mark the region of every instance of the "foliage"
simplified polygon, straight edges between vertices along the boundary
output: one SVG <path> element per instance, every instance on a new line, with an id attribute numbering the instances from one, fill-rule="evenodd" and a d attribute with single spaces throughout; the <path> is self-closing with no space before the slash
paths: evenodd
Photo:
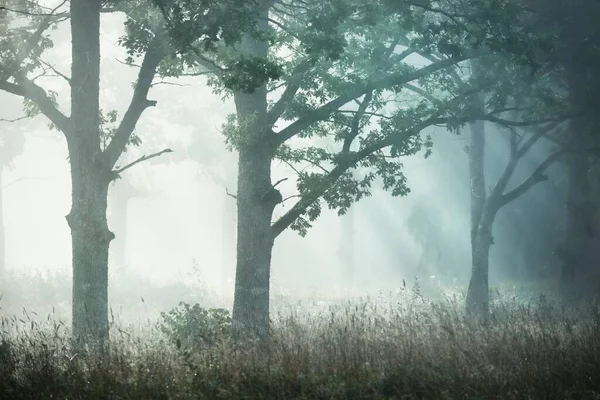
<path id="1" fill-rule="evenodd" d="M 100 130 L 101 128 L 100 137 L 103 151 L 106 148 L 114 136 L 116 132 L 118 125 L 118 114 L 117 110 L 111 110 L 105 114 L 100 109 Z M 129 136 L 127 144 L 129 146 L 138 146 L 142 143 L 141 139 L 134 130 L 130 136 Z M 128 150 L 126 146 L 125 151 Z"/>
<path id="2" fill-rule="evenodd" d="M 197 304 L 190 306 L 188 303 L 180 302 L 178 307 L 171 310 L 167 313 L 161 312 L 162 321 L 161 330 L 177 347 L 192 348 L 208 345 L 212 345 L 221 339 L 229 337 L 231 325 L 231 320 L 229 311 L 221 308 L 214 308 L 206 309 Z"/>
<path id="3" fill-rule="evenodd" d="M 164 36 L 172 51 L 159 66 L 159 74 L 164 77 L 179 77 L 191 66 L 206 59 L 206 54 L 212 54 L 219 48 L 226 48 L 240 42 L 243 34 L 258 34 L 254 29 L 260 2 L 255 0 L 229 0 L 225 1 L 205 0 L 201 1 L 181 0 L 153 0 L 149 2 L 121 1 L 117 7 L 126 11 L 128 17 L 125 24 L 126 34 L 118 41 L 128 52 L 127 62 L 131 64 L 146 51 L 151 41 L 158 35 Z M 240 55 L 226 62 L 219 71 L 224 84 L 230 89 L 251 92 L 266 81 L 279 79 L 281 72 L 277 65 L 265 59 Z"/>

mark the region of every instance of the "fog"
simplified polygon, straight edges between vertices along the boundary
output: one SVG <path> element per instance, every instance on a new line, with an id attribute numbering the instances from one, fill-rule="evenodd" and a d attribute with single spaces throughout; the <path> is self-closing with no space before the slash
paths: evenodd
<path id="1" fill-rule="evenodd" d="M 124 265 L 110 264 L 111 280 L 134 275 L 159 287 L 167 284 L 195 282 L 209 288 L 229 304 L 233 294 L 235 255 L 235 217 L 236 155 L 226 148 L 220 129 L 228 114 L 234 111 L 231 99 L 223 100 L 212 92 L 202 77 L 188 77 L 155 84 L 149 96 L 159 104 L 144 113 L 136 130 L 143 143 L 137 147 L 130 147 L 118 164 L 123 165 L 143 155 L 171 148 L 174 152 L 135 166 L 122 174 L 122 179 L 111 185 L 109 197 L 109 225 L 112 230 L 116 223 L 111 202 L 119 185 L 128 184 L 142 192 L 129 200 L 126 222 Z M 325 210 L 304 239 L 289 229 L 277 238 L 273 254 L 272 283 L 273 293 L 306 298 L 315 297 L 334 298 L 393 290 L 416 278 L 425 285 L 467 287 L 470 270 L 469 213 L 470 187 L 466 146 L 469 142 L 469 131 L 467 126 L 459 136 L 441 129 L 430 131 L 434 139 L 433 155 L 426 160 L 422 154 L 404 158 L 404 169 L 411 192 L 408 196 L 396 198 L 378 188 L 367 198 L 352 206 L 350 214 L 340 217 L 332 210 Z M 64 218 L 70 208 L 70 180 L 66 144 L 60 132 L 49 130 L 46 118 L 39 116 L 31 120 L 1 123 L 4 132 L 20 131 L 26 134 L 25 149 L 4 176 L 4 206 L 7 269 L 17 274 L 56 274 L 71 277 L 70 231 Z M 554 235 L 542 223 L 561 213 L 562 201 L 552 180 L 537 186 L 521 198 L 501 210 L 494 228 L 495 245 L 491 249 L 491 285 L 526 279 L 529 265 L 543 265 Z M 115 61 L 127 57 L 117 42 L 122 33 L 123 18 L 112 14 L 103 17 L 101 104 L 105 112 L 115 109 L 122 115 L 131 95 L 131 88 L 137 69 Z M 486 177 L 491 188 L 507 161 L 507 132 L 497 129 L 488 133 Z M 48 61 L 58 70 L 68 73 L 70 66 L 70 43 L 67 25 L 54 32 L 55 47 Z M 523 161 L 513 178 L 512 186 L 525 178 L 549 150 L 539 145 Z M 273 170 L 273 182 L 289 177 L 280 187 L 284 198 L 295 193 L 295 177 L 288 167 L 275 163 Z M 351 237 L 354 276 L 348 276 L 348 266 L 341 256 L 344 226 L 351 217 L 353 229 Z M 46 88 L 57 91 L 60 107 L 68 113 L 68 86 L 59 78 L 44 77 L 39 80 Z M 16 99 L 1 92 L 2 118 L 10 119 L 20 114 Z M 276 207 L 275 217 L 280 216 L 293 200 Z M 549 173 L 557 177 L 561 169 L 558 165 Z M 551 240 L 539 239 L 541 233 Z"/>

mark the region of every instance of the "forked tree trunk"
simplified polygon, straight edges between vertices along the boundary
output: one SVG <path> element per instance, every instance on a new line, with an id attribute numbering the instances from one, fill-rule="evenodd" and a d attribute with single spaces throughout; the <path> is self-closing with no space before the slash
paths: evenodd
<path id="1" fill-rule="evenodd" d="M 271 162 L 275 147 L 273 134 L 267 125 L 267 85 L 262 85 L 251 94 L 235 93 L 236 115 L 247 127 L 239 149 L 237 199 L 237 253 L 234 301 L 232 316 L 234 331 L 241 335 L 249 334 L 264 337 L 269 333 L 269 301 L 271 256 L 274 239 L 271 223 L 274 208 L 281 200 L 281 195 L 271 184 Z M 266 59 L 268 50 L 266 42 L 246 37 L 244 41 L 244 49 L 252 56 Z M 261 21 L 258 25 L 260 29 L 267 30 L 267 14 L 266 10 L 260 14 Z"/>
<path id="2" fill-rule="evenodd" d="M 108 262 L 109 244 L 114 236 L 108 229 L 106 212 L 107 206 L 108 187 L 111 180 L 111 167 L 104 165 L 100 147 L 99 94 L 100 66 L 100 16 L 101 0 L 72 0 L 70 9 L 71 17 L 72 52 L 71 89 L 71 116 L 72 132 L 67 138 L 71 171 L 72 193 L 72 207 L 66 218 L 71 230 L 72 244 L 73 289 L 72 310 L 73 337 L 81 344 L 104 344 L 108 338 Z"/>

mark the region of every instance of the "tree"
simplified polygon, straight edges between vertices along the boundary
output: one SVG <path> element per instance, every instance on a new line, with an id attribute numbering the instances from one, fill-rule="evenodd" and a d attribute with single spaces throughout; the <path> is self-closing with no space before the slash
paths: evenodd
<path id="1" fill-rule="evenodd" d="M 356 242 L 355 238 L 356 234 L 355 219 L 356 221 L 356 209 L 351 207 L 350 207 L 346 213 L 340 217 L 340 241 L 338 246 L 338 250 L 341 267 L 346 286 L 350 289 L 354 289 L 356 282 L 355 278 L 356 272 L 355 250 Z"/>
<path id="2" fill-rule="evenodd" d="M 510 130 L 510 142 L 509 159 L 500 177 L 488 194 L 486 190 L 485 169 L 485 121 L 477 121 L 470 124 L 471 137 L 469 151 L 469 164 L 471 188 L 471 223 L 472 271 L 466 299 L 466 306 L 467 312 L 473 315 L 487 315 L 489 311 L 489 255 L 490 247 L 494 242 L 492 234 L 492 229 L 495 218 L 502 207 L 519 198 L 535 185 L 548 179 L 545 171 L 564 154 L 565 148 L 560 148 L 549 154 L 537 167 L 528 178 L 511 189 L 507 188 L 519 163 L 535 144 L 558 124 L 554 123 L 530 132 L 519 132 L 514 126 Z"/>
<path id="3" fill-rule="evenodd" d="M 470 45 L 461 46 L 466 30 L 442 14 L 422 8 L 403 7 L 401 12 L 391 14 L 383 4 L 357 1 L 264 2 L 259 14 L 257 33 L 245 36 L 241 45 L 220 53 L 213 60 L 198 56 L 197 63 L 214 74 L 213 84 L 231 83 L 230 73 L 222 64 L 233 59 L 239 68 L 247 68 L 252 83 L 281 75 L 281 79 L 248 92 L 247 81 L 236 82 L 227 94 L 233 95 L 237 114 L 229 120 L 225 130 L 228 141 L 239 153 L 237 200 L 238 211 L 236 285 L 232 319 L 236 330 L 266 335 L 269 327 L 269 286 L 272 248 L 276 237 L 289 227 L 303 235 L 320 214 L 323 204 L 343 215 L 352 203 L 370 194 L 370 188 L 377 179 L 396 196 L 408 194 L 409 190 L 402 172 L 400 158 L 428 149 L 430 141 L 420 133 L 430 127 L 444 124 L 454 128 L 474 118 L 486 118 L 470 108 L 470 98 L 481 89 L 474 86 L 460 87 L 448 78 L 447 71 L 476 55 Z M 284 179 L 272 182 L 271 169 L 274 162 L 283 162 L 297 173 L 297 193 L 285 198 L 277 187 Z M 274 209 L 293 198 L 298 200 L 279 218 L 272 222 Z M 414 59 L 415 54 L 435 51 L 444 56 L 430 60 Z M 431 102 L 422 93 L 439 93 L 439 101 Z M 282 94 L 274 101 L 270 100 L 276 91 Z"/>
<path id="4" fill-rule="evenodd" d="M 111 250 L 110 265 L 114 264 L 123 267 L 126 263 L 127 235 L 127 231 L 129 208 L 129 204 L 131 200 L 137 197 L 144 197 L 148 195 L 147 191 L 142 188 L 137 188 L 132 184 L 130 180 L 125 177 L 114 182 L 109 191 L 109 200 L 111 201 L 109 221 L 109 225 L 115 234 L 115 238 Z"/>
<path id="5" fill-rule="evenodd" d="M 63 3 L 51 10 L 38 6 L 33 11 L 15 7 L 16 12 L 30 16 L 34 24 L 24 27 L 19 27 L 2 37 L 4 53 L 0 89 L 24 98 L 49 119 L 52 125 L 64 134 L 68 146 L 72 184 L 72 207 L 67 219 L 72 235 L 73 269 L 73 336 L 86 342 L 103 341 L 108 338 L 108 306 L 107 302 L 108 248 L 114 234 L 108 229 L 106 211 L 109 184 L 126 170 L 137 164 L 165 153 L 168 149 L 140 158 L 123 166 L 116 165 L 128 144 L 135 140 L 134 129 L 143 112 L 157 103 L 147 98 L 156 70 L 172 70 L 178 65 L 188 49 L 190 41 L 200 42 L 205 49 L 213 48 L 216 42 L 222 41 L 227 45 L 235 41 L 253 19 L 252 2 L 236 0 L 201 3 L 194 14 L 182 13 L 177 1 L 132 1 L 71 0 L 68 12 L 60 11 Z M 116 114 L 106 114 L 108 121 L 116 126 L 107 125 L 99 104 L 100 12 L 123 12 L 127 15 L 126 28 L 127 32 L 120 44 L 128 50 L 128 63 L 133 64 L 137 57 L 142 59 L 131 102 L 120 122 L 116 125 Z M 68 18 L 71 26 L 72 60 L 71 76 L 66 78 L 70 86 L 71 96 L 71 114 L 68 118 L 57 106 L 53 93 L 46 91 L 27 76 L 42 66 L 39 55 L 52 44 L 46 32 L 49 27 Z M 23 41 L 14 44 L 14 36 Z"/>
<path id="6" fill-rule="evenodd" d="M 130 140 L 136 124 L 145 109 L 156 104 L 146 98 L 156 69 L 168 50 L 164 38 L 157 36 L 146 50 L 132 99 L 127 111 L 117 128 L 112 131 L 110 141 L 103 147 L 103 131 L 99 101 L 100 85 L 100 18 L 102 0 L 72 0 L 70 4 L 68 13 L 59 6 L 52 10 L 36 7 L 31 30 L 20 32 L 24 39 L 22 43 L 13 42 L 5 36 L 9 51 L 4 56 L 0 89 L 24 98 L 32 104 L 51 121 L 52 125 L 64 134 L 68 147 L 72 184 L 72 207 L 66 218 L 72 235 L 73 287 L 73 333 L 75 338 L 90 342 L 108 339 L 108 303 L 107 292 L 109 243 L 115 236 L 108 228 L 106 213 L 109 183 L 130 166 L 114 167 Z M 45 90 L 34 82 L 28 75 L 41 66 L 40 55 L 44 47 L 51 47 L 46 30 L 68 15 L 70 21 L 72 46 L 72 62 L 71 75 L 68 79 L 71 95 L 71 115 L 67 116 L 59 109 L 52 93 Z"/>
<path id="7" fill-rule="evenodd" d="M 235 191 L 237 167 L 234 155 L 229 153 L 223 154 L 223 150 L 219 149 L 219 145 L 223 147 L 223 143 L 215 143 L 219 136 L 212 137 L 204 131 L 196 130 L 191 143 L 187 150 L 189 157 L 200 165 L 200 175 L 208 177 L 222 189 L 221 229 L 221 285 L 225 286 L 228 280 L 230 269 L 230 265 L 234 265 L 235 246 L 236 206 L 236 198 L 231 193 Z"/>
<path id="8" fill-rule="evenodd" d="M 3 285 L 6 275 L 6 245 L 4 221 L 4 192 L 5 188 L 4 181 L 4 173 L 6 169 L 10 169 L 14 167 L 13 163 L 16 156 L 22 153 L 25 141 L 24 134 L 13 127 L 5 130 L 0 137 L 0 285 Z"/>
<path id="9" fill-rule="evenodd" d="M 551 35 L 551 51 L 541 57 L 538 62 L 554 68 L 557 74 L 557 83 L 562 85 L 567 92 L 565 105 L 577 111 L 578 117 L 570 120 L 570 134 L 571 150 L 565 161 L 568 174 L 566 230 L 561 252 L 561 261 L 562 265 L 561 278 L 563 293 L 569 297 L 579 297 L 586 293 L 586 289 L 592 289 L 587 293 L 595 293 L 600 285 L 597 276 L 597 264 L 593 255 L 590 258 L 590 250 L 597 247 L 594 222 L 597 211 L 596 201 L 592 197 L 592 165 L 598 161 L 599 128 L 600 124 L 597 111 L 600 100 L 600 80 L 597 73 L 600 63 L 600 31 L 598 27 L 597 20 L 600 15 L 600 6 L 598 2 L 587 0 L 577 0 L 566 4 L 557 1 L 543 2 L 532 0 L 531 4 L 536 13 L 534 22 L 540 35 Z"/>

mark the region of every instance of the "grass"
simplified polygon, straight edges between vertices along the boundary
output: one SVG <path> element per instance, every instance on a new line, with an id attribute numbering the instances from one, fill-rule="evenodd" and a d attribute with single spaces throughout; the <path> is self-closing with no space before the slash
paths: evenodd
<path id="1" fill-rule="evenodd" d="M 445 399 L 600 399 L 600 304 L 593 302 L 577 307 L 566 308 L 543 298 L 529 304 L 496 294 L 492 315 L 487 321 L 471 321 L 462 314 L 462 299 L 455 297 L 433 302 L 410 290 L 402 290 L 384 299 L 364 299 L 306 310 L 292 305 L 281 307 L 274 317 L 271 341 L 252 346 L 240 346 L 223 336 L 208 344 L 178 347 L 156 324 L 138 325 L 113 324 L 110 350 L 100 357 L 78 353 L 70 345 L 67 325 L 50 316 L 42 320 L 27 313 L 0 321 L 0 398 L 21 399 L 44 398 L 75 399 Z"/>

